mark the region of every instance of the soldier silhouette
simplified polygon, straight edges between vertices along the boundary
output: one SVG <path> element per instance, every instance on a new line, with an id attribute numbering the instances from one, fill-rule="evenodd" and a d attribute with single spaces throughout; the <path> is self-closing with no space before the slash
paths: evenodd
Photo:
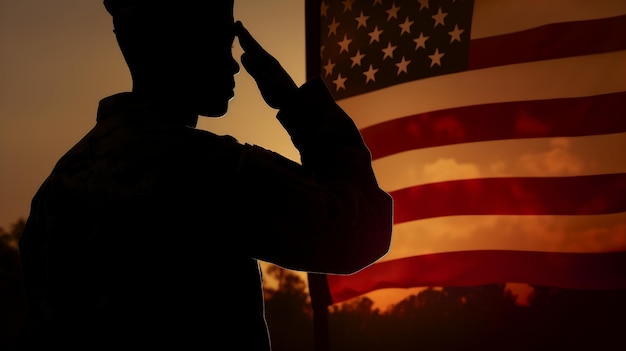
<path id="1" fill-rule="evenodd" d="M 95 126 L 60 159 L 34 197 L 20 248 L 30 318 L 20 344 L 23 349 L 51 350 L 184 349 L 209 349 L 214 346 L 229 349 L 271 350 L 265 318 L 259 259 L 298 271 L 348 275 L 370 265 L 387 252 L 391 238 L 392 204 L 390 196 L 379 188 L 371 166 L 371 156 L 351 118 L 336 104 L 319 77 L 298 87 L 275 58 L 268 54 L 233 15 L 233 0 L 104 0 L 104 5 L 112 17 L 114 32 L 132 77 L 132 90 L 104 98 L 99 105 Z M 234 76 L 240 69 L 231 52 L 235 37 L 243 49 L 242 65 L 255 80 L 266 103 L 277 110 L 277 117 L 302 156 L 299 164 L 264 148 L 195 128 L 198 117 L 223 117 L 234 94 Z"/>

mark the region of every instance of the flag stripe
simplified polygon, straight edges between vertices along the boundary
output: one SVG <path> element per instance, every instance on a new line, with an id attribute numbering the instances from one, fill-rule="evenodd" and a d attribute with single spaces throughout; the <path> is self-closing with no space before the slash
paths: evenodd
<path id="1" fill-rule="evenodd" d="M 374 290 L 386 288 L 406 288 L 420 286 L 472 286 L 497 282 L 525 283 L 577 289 L 626 289 L 626 252 L 596 253 L 571 253 L 493 250 L 478 250 L 430 254 L 387 261 L 372 265 L 351 276 L 327 276 L 334 304 Z"/>
<path id="2" fill-rule="evenodd" d="M 626 15 L 609 18 L 552 24 L 508 34 L 471 40 L 470 46 L 468 70 L 525 62 L 592 54 L 626 49 L 626 41 L 623 33 L 626 33 Z M 509 43 L 516 43 L 510 46 Z"/>
<path id="3" fill-rule="evenodd" d="M 554 0 L 547 1 L 541 0 L 500 0 L 496 1 L 490 0 L 475 0 L 472 18 L 471 39 L 500 35 L 534 28 L 553 23 L 571 22 L 607 18 L 626 14 L 626 2 L 619 0 L 594 0 L 592 7 L 588 1 Z M 508 49 L 512 45 L 508 43 L 504 46 Z"/>
<path id="4" fill-rule="evenodd" d="M 421 184 L 444 181 L 485 177 L 544 177 L 573 176 L 614 173 L 626 173 L 626 152 L 618 152 L 626 149 L 626 132 L 621 133 L 575 137 L 518 139 L 456 144 L 425 149 L 418 149 L 395 154 L 373 161 L 373 168 L 380 186 L 387 191 L 393 191 Z"/>
<path id="5" fill-rule="evenodd" d="M 491 140 L 567 136 L 581 136 L 622 132 L 626 131 L 626 119 L 623 114 L 626 109 L 626 92 L 583 97 L 527 101 L 520 101 L 468 106 L 430 112 L 394 119 L 361 129 L 362 135 L 372 154 L 373 160 L 408 150 L 452 144 Z M 390 143 L 389 138 L 392 134 L 394 142 Z"/>
<path id="6" fill-rule="evenodd" d="M 463 215 L 510 214 L 525 215 L 584 215 L 614 213 L 626 211 L 626 173 L 568 177 L 543 177 L 489 178 L 468 179 L 425 184 L 394 191 L 390 193 L 394 201 L 394 224 L 415 220 L 442 216 Z"/>
<path id="7" fill-rule="evenodd" d="M 626 91 L 626 50 L 616 52 L 502 66 L 478 70 L 474 70 L 410 82 L 340 100 L 338 102 L 354 119 L 358 127 L 362 129 L 397 118 L 434 111 L 467 106 L 507 102 L 579 97 L 614 93 Z M 379 100 L 382 103 L 371 103 Z"/>
<path id="8" fill-rule="evenodd" d="M 569 216 L 557 215 L 504 215 L 460 216 L 438 217 L 401 223 L 394 226 L 390 250 L 379 262 L 406 257 L 442 252 L 482 250 L 514 250 L 551 252 L 596 253 L 618 251 L 626 251 L 626 211 L 614 214 L 592 215 L 573 215 Z"/>

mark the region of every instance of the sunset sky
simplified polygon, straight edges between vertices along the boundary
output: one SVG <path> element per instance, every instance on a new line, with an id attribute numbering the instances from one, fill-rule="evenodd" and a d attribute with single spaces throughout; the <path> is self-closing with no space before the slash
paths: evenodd
<path id="1" fill-rule="evenodd" d="M 99 100 L 114 93 L 131 90 L 130 77 L 113 35 L 111 20 L 100 0 L 0 0 L 0 173 L 0 226 L 6 229 L 19 218 L 28 216 L 30 200 L 57 160 L 93 126 Z M 409 152 L 377 161 L 374 166 L 382 186 L 389 190 L 399 189 L 408 184 L 478 177 L 551 175 L 557 176 L 626 172 L 626 135 L 621 133 L 602 137 L 550 138 L 534 140 L 478 143 Z M 403 224 L 395 230 L 421 233 L 418 243 L 408 242 L 410 236 L 394 235 L 394 247 L 410 250 L 412 254 L 481 247 L 490 233 L 498 231 L 497 241 L 489 235 L 490 245 L 496 248 L 514 247 L 531 249 L 578 250 L 582 241 L 586 251 L 613 250 L 626 247 L 626 214 L 620 214 L 575 219 L 547 216 L 522 221 L 518 216 L 457 217 L 451 220 L 438 218 Z M 235 0 L 235 18 L 242 21 L 259 42 L 280 61 L 298 84 L 305 82 L 305 46 L 304 1 L 282 0 Z M 235 136 L 239 141 L 261 145 L 298 161 L 298 155 L 285 132 L 274 118 L 276 111 L 265 105 L 252 80 L 243 69 L 236 79 L 235 97 L 226 116 L 220 119 L 201 118 L 198 128 Z M 595 79 L 595 72 L 578 72 L 564 80 L 554 72 L 568 69 L 567 65 L 557 64 L 541 68 L 556 75 L 541 75 L 546 79 L 523 83 L 528 71 L 511 69 L 520 79 L 511 93 L 511 82 L 498 80 L 501 75 L 495 73 L 482 90 L 456 85 L 465 81 L 450 77 L 449 86 L 455 85 L 462 94 L 442 93 L 424 90 L 424 101 L 418 101 L 422 110 L 436 109 L 452 102 L 462 106 L 469 101 L 476 103 L 481 96 L 525 92 L 531 96 L 535 90 L 533 85 L 572 86 Z M 623 67 L 610 83 L 600 82 L 608 92 L 625 90 L 626 72 Z M 617 0 L 607 13 L 598 12 L 597 17 L 626 12 L 623 0 Z M 356 123 L 361 127 L 374 124 L 377 110 L 371 109 Z M 384 296 L 404 296 L 407 290 L 393 290 L 371 294 L 383 301 Z M 360 102 L 356 99 L 343 102 L 347 109 L 355 111 Z M 519 231 L 534 232 L 538 241 L 519 235 Z M 575 12 L 564 15 L 563 20 L 575 20 L 581 15 Z M 515 21 L 502 22 L 501 27 L 516 28 Z M 242 51 L 235 43 L 234 54 L 237 59 Z M 407 167 L 409 159 L 420 168 Z M 475 35 L 481 35 L 481 28 L 475 28 Z M 542 16 L 533 19 L 541 24 Z M 589 67 L 604 61 L 590 62 Z M 571 238 L 587 238 L 580 242 Z M 583 93 L 573 91 L 572 96 Z M 393 252 L 402 255 L 401 249 Z"/>

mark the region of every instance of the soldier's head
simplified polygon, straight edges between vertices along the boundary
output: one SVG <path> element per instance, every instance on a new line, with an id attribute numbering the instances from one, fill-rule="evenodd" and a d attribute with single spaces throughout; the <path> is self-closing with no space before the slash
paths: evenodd
<path id="1" fill-rule="evenodd" d="M 239 66 L 232 56 L 232 47 L 235 35 L 234 29 L 233 0 L 104 0 L 105 7 L 112 16 L 114 31 L 121 50 L 130 70 L 133 80 L 133 91 L 148 98 L 169 101 L 194 114 L 206 116 L 221 116 L 226 113 L 229 100 L 234 96 L 234 76 L 239 70 Z"/>

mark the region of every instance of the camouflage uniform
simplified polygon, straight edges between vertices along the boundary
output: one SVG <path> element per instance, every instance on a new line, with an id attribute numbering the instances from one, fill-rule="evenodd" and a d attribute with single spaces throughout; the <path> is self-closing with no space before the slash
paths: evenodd
<path id="1" fill-rule="evenodd" d="M 335 103 L 319 79 L 306 83 L 290 103 L 276 115 L 301 153 L 301 165 L 260 147 L 241 143 L 229 136 L 219 136 L 181 123 L 177 117 L 138 100 L 131 92 L 118 94 L 101 100 L 95 127 L 61 159 L 33 199 L 31 211 L 20 246 L 32 323 L 29 332 L 38 335 L 35 339 L 61 349 L 116 349 L 121 345 L 130 347 L 227 345 L 229 349 L 247 348 L 249 344 L 269 346 L 263 311 L 262 282 L 257 259 L 271 262 L 290 269 L 334 273 L 351 273 L 373 262 L 388 250 L 391 228 L 391 199 L 379 188 L 372 171 L 370 155 L 351 119 Z"/>

